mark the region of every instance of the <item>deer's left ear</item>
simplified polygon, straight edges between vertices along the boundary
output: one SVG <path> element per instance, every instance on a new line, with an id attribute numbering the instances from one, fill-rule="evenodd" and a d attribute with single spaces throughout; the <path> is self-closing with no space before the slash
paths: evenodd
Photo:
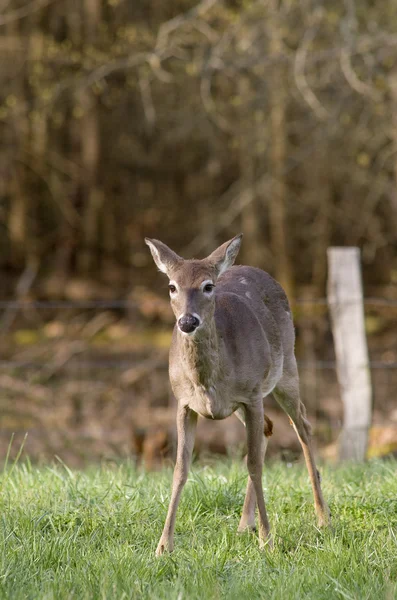
<path id="1" fill-rule="evenodd" d="M 169 276 L 170 271 L 180 265 L 183 261 L 183 259 L 161 241 L 153 239 L 145 238 L 145 243 L 149 246 L 153 259 L 157 266 L 159 270 Z"/>
<path id="2" fill-rule="evenodd" d="M 214 265 L 217 271 L 217 276 L 219 276 L 232 266 L 237 256 L 241 246 L 242 234 L 236 236 L 216 249 L 216 250 L 206 259 Z"/>

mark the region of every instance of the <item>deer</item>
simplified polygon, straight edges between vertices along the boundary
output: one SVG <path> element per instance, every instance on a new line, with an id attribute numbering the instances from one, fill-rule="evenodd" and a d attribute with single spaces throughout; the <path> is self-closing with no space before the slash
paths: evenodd
<path id="1" fill-rule="evenodd" d="M 330 525 L 330 513 L 322 493 L 320 475 L 316 467 L 311 438 L 311 428 L 304 405 L 300 398 L 299 377 L 295 355 L 295 333 L 291 309 L 283 288 L 272 276 L 259 268 L 234 264 L 241 245 L 242 233 L 220 246 L 204 259 L 184 259 L 159 240 L 145 238 L 158 269 L 168 277 L 170 301 L 176 320 L 169 352 L 169 376 L 172 389 L 177 402 L 177 451 L 169 509 L 156 552 L 157 556 L 173 551 L 176 514 L 181 494 L 187 479 L 193 451 L 198 416 L 211 419 L 224 419 L 234 413 L 246 428 L 248 482 L 238 532 L 256 531 L 255 511 L 258 507 L 259 535 L 260 548 L 273 548 L 273 542 L 263 494 L 262 472 L 268 438 L 272 431 L 272 423 L 264 414 L 264 399 L 271 394 L 288 416 L 301 444 L 313 492 L 315 510 L 320 528 Z"/>

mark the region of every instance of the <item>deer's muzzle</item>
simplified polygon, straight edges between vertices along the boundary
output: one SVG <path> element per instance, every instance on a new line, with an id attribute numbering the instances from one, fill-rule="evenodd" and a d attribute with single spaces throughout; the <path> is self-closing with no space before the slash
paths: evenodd
<path id="1" fill-rule="evenodd" d="M 194 332 L 200 324 L 200 320 L 197 316 L 190 314 L 186 314 L 179 318 L 178 322 L 178 326 L 180 330 L 184 333 L 189 334 Z"/>

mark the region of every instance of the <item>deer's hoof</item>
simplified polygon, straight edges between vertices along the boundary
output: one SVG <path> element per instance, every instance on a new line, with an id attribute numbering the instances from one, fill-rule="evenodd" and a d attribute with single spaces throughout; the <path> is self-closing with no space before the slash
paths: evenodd
<path id="1" fill-rule="evenodd" d="M 166 553 L 169 553 L 173 551 L 173 544 L 166 540 L 160 540 L 155 553 L 157 557 L 162 555 Z"/>
<path id="2" fill-rule="evenodd" d="M 318 528 L 320 529 L 324 529 L 329 528 L 332 526 L 330 517 L 324 516 L 318 518 Z"/>
<path id="3" fill-rule="evenodd" d="M 327 505 L 320 514 L 318 514 L 318 527 L 321 528 L 327 528 L 327 527 L 331 528 L 332 525 L 331 520 L 331 514 L 329 509 Z"/>
<path id="4" fill-rule="evenodd" d="M 260 537 L 259 540 L 259 546 L 261 550 L 268 550 L 272 551 L 274 549 L 274 545 L 273 538 L 271 534 L 268 534 L 266 538 L 264 539 Z"/>
<path id="5" fill-rule="evenodd" d="M 242 534 L 246 532 L 256 532 L 257 530 L 256 524 L 254 523 L 245 523 L 239 525 L 237 531 L 238 534 Z"/>

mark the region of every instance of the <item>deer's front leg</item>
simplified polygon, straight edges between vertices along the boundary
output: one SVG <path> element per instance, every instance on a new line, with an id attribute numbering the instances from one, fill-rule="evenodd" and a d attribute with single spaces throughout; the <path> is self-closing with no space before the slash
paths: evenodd
<path id="1" fill-rule="evenodd" d="M 256 497 L 259 515 L 259 534 L 261 546 L 266 542 L 271 548 L 272 542 L 270 535 L 270 527 L 267 515 L 264 501 L 262 479 L 263 453 L 264 413 L 262 399 L 254 404 L 245 406 L 245 417 L 247 436 L 247 466 L 249 475 Z"/>
<path id="2" fill-rule="evenodd" d="M 172 552 L 173 548 L 173 543 L 176 513 L 181 493 L 187 479 L 194 444 L 197 419 L 197 413 L 186 407 L 179 406 L 177 414 L 177 457 L 173 477 L 172 494 L 165 524 L 156 552 L 157 557 L 167 551 Z"/>

